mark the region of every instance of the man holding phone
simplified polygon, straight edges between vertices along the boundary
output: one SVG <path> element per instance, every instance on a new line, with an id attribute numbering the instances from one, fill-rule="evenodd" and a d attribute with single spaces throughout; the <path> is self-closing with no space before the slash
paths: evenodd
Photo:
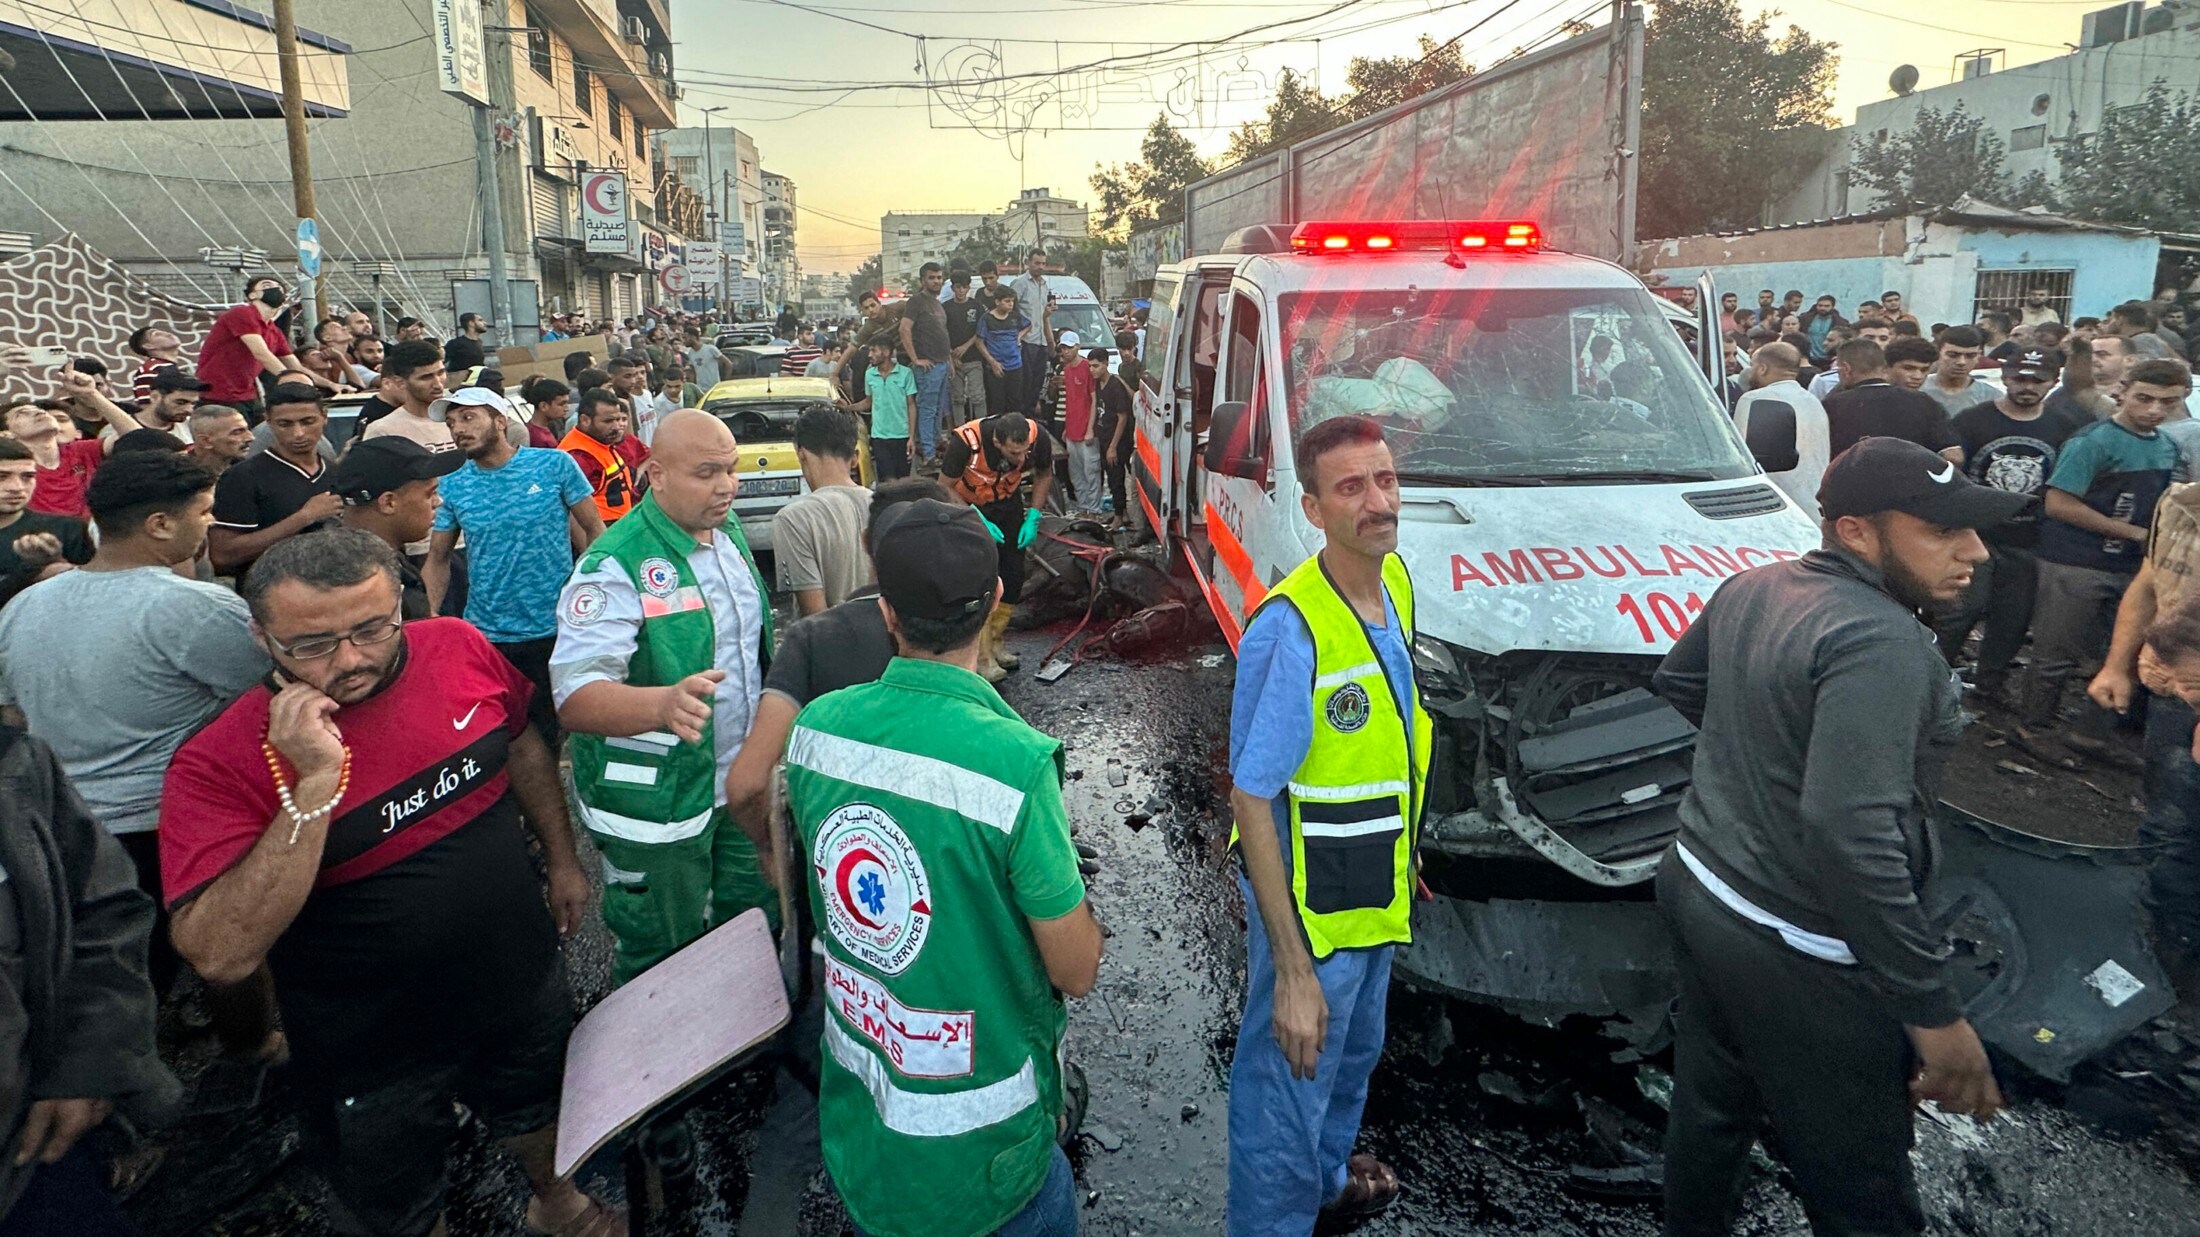
<path id="1" fill-rule="evenodd" d="M 242 585 L 253 631 L 276 670 L 182 746 L 169 769 L 161 801 L 161 870 L 176 948 L 213 983 L 234 982 L 266 964 L 274 973 L 310 1141 L 322 1154 L 338 1233 L 440 1232 L 447 1150 L 461 1128 L 456 1100 L 521 1162 L 533 1193 L 524 1218 L 534 1232 L 624 1233 L 623 1218 L 554 1174 L 556 1117 L 572 1006 L 558 963 L 558 937 L 577 928 L 588 899 L 553 754 L 527 722 L 531 685 L 478 632 L 456 618 L 402 622 L 397 551 L 367 532 L 338 528 L 285 539 L 261 556 Z M 528 851 L 522 817 L 547 862 L 548 904 Z"/>

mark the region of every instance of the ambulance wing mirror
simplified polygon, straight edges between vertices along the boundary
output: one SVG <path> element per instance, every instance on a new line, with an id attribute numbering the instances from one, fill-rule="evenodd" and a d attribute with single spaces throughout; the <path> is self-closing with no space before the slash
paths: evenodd
<path id="1" fill-rule="evenodd" d="M 1266 482 L 1269 471 L 1269 461 L 1253 449 L 1254 425 L 1247 402 L 1233 401 L 1215 405 L 1208 429 L 1209 438 L 1204 457 L 1205 468 L 1212 473 Z"/>

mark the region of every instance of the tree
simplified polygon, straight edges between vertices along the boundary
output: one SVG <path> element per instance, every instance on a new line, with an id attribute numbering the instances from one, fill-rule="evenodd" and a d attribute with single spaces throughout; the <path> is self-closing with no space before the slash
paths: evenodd
<path id="1" fill-rule="evenodd" d="M 1127 251 L 1127 243 L 1096 236 L 1073 239 L 1060 262 L 1061 267 L 1071 274 L 1083 280 L 1097 295 L 1103 293 L 1105 254 Z"/>
<path id="2" fill-rule="evenodd" d="M 2200 102 L 2185 92 L 2173 93 L 2158 79 L 2138 104 L 2107 111 L 2098 131 L 2072 139 L 2057 151 L 2062 178 L 2061 191 L 2067 211 L 2082 218 L 2158 230 L 2191 231 L 2196 202 L 2200 202 Z"/>
<path id="3" fill-rule="evenodd" d="M 873 255 L 864 261 L 850 277 L 846 292 L 849 303 L 856 304 L 865 293 L 876 293 L 881 289 L 884 280 L 882 255 Z"/>
<path id="4" fill-rule="evenodd" d="M 1231 135 L 1226 157 L 1230 163 L 1239 163 L 1321 133 L 1346 121 L 1347 117 L 1337 104 L 1325 99 L 1317 86 L 1304 81 L 1288 67 L 1281 74 L 1263 121 L 1248 121 Z"/>
<path id="5" fill-rule="evenodd" d="M 1736 0 L 1661 0 L 1646 31 L 1639 175 L 1638 235 L 1668 237 L 1758 225 L 1768 204 L 1798 184 L 1830 150 L 1831 92 L 1836 67 L 1835 44 L 1819 41 L 1794 25 L 1776 39 L 1767 16 L 1744 21 Z"/>
<path id="6" fill-rule="evenodd" d="M 1968 113 L 1960 100 L 1949 112 L 1922 105 L 1909 130 L 1867 143 L 1860 139 L 1854 143 L 1850 165 L 1852 182 L 1875 191 L 1873 208 L 1909 211 L 1947 207 L 1966 196 L 1999 204 L 2009 202 L 2014 187 L 2003 171 L 2004 146 L 1982 118 Z"/>
<path id="7" fill-rule="evenodd" d="M 1148 223 L 1171 222 L 1182 218 L 1184 188 L 1212 173 L 1212 166 L 1199 156 L 1193 143 L 1162 114 L 1157 116 L 1141 142 L 1141 159 L 1125 164 L 1098 166 L 1089 181 L 1098 197 L 1101 232 L 1119 236 Z"/>
<path id="8" fill-rule="evenodd" d="M 982 219 L 976 228 L 962 236 L 949 252 L 944 265 L 951 271 L 959 265 L 965 267 L 975 274 L 980 264 L 986 261 L 999 262 L 1010 256 L 1011 243 L 1005 230 L 998 219 L 990 216 Z"/>
<path id="9" fill-rule="evenodd" d="M 1388 57 L 1354 57 L 1347 69 L 1348 92 L 1338 108 L 1347 121 L 1361 119 L 1422 95 L 1466 80 L 1476 72 L 1475 66 L 1465 63 L 1457 41 L 1441 45 L 1425 34 L 1418 39 L 1419 54 Z"/>

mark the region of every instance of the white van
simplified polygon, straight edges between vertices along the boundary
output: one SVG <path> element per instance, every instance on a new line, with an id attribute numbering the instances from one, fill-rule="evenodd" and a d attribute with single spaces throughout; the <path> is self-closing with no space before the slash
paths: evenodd
<path id="1" fill-rule="evenodd" d="M 1417 945 L 1399 965 L 1442 988 L 1487 992 L 1495 977 L 1437 953 L 1473 916 L 1440 913 L 1449 899 L 1550 897 L 1591 903 L 1648 880 L 1677 826 L 1677 805 L 1688 782 L 1693 727 L 1647 688 L 1655 665 L 1724 579 L 1755 565 L 1796 557 L 1819 543 L 1817 526 L 1768 483 L 1657 300 L 1630 272 L 1602 260 L 1545 250 L 1532 222 L 1359 223 L 1246 228 L 1219 253 L 1161 268 L 1152 294 L 1147 372 L 1136 400 L 1135 493 L 1157 535 L 1187 564 L 1232 646 L 1268 589 L 1322 545 L 1302 509 L 1291 444 L 1313 422 L 1364 413 L 1385 425 L 1402 481 L 1399 549 L 1417 585 L 1416 676 L 1438 730 L 1422 835 L 1423 873 L 1440 907 L 1416 910 Z"/>

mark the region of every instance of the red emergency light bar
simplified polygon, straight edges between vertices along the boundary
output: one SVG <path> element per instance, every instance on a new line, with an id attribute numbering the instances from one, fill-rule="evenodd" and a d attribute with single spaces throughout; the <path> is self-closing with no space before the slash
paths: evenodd
<path id="1" fill-rule="evenodd" d="M 1308 254 L 1375 253 L 1405 250 L 1438 251 L 1500 249 L 1531 252 L 1542 247 L 1543 237 L 1537 223 L 1522 221 L 1312 221 L 1297 225 L 1290 236 L 1293 252 Z"/>

